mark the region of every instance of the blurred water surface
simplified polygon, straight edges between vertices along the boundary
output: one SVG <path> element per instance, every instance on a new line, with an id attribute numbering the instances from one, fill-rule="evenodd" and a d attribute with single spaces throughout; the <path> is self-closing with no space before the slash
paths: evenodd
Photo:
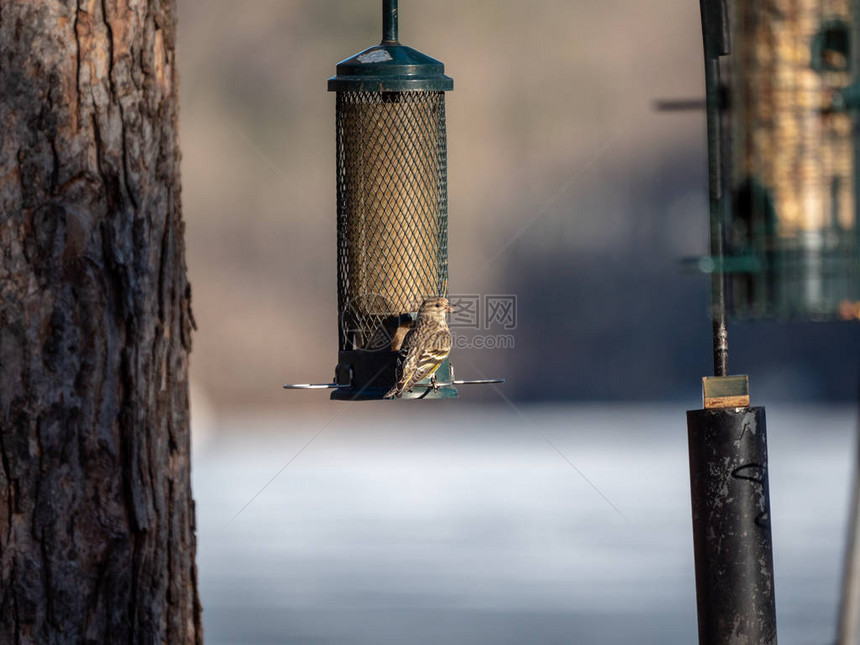
<path id="1" fill-rule="evenodd" d="M 693 643 L 697 635 L 684 409 L 670 406 L 580 405 L 523 408 L 522 416 L 505 407 L 480 407 L 434 402 L 426 405 L 334 404 L 327 410 L 285 415 L 284 419 L 234 419 L 211 435 L 197 437 L 192 469 L 198 521 L 199 577 L 207 642 L 212 643 L 647 643 Z M 780 641 L 784 645 L 832 642 L 842 554 L 855 410 L 775 406 L 768 410 L 772 502 Z M 231 522 L 232 517 L 323 427 L 323 432 Z M 569 465 L 539 433 L 543 433 L 575 466 Z"/>

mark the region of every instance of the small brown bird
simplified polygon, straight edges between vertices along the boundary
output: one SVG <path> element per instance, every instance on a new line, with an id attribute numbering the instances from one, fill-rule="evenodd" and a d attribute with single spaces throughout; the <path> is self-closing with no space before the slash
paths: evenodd
<path id="1" fill-rule="evenodd" d="M 435 389 L 435 372 L 447 357 L 452 347 L 452 339 L 446 320 L 446 315 L 452 308 L 445 297 L 429 297 L 421 304 L 414 327 L 409 331 L 404 340 L 403 347 L 406 355 L 399 370 L 397 384 L 385 395 L 385 399 L 398 398 L 405 392 L 411 391 L 418 382 L 430 376 Z"/>

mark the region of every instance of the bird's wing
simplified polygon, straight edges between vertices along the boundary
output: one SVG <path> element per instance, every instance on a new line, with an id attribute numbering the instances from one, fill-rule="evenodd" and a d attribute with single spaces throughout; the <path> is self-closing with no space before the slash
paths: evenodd
<path id="1" fill-rule="evenodd" d="M 411 347 L 403 364 L 403 370 L 400 382 L 403 391 L 408 391 L 417 383 L 433 374 L 447 357 L 451 348 L 451 338 L 449 330 L 441 330 L 432 337 L 431 342 L 424 347 Z"/>
<path id="2" fill-rule="evenodd" d="M 413 325 L 405 335 L 402 343 L 400 347 L 400 352 L 407 352 L 413 347 L 417 332 L 416 333 L 417 326 L 413 324 Z"/>
<path id="3" fill-rule="evenodd" d="M 434 371 L 445 359 L 448 355 L 448 351 L 431 348 L 422 352 L 418 359 L 415 373 L 419 373 L 423 374 L 415 380 L 420 380 Z"/>

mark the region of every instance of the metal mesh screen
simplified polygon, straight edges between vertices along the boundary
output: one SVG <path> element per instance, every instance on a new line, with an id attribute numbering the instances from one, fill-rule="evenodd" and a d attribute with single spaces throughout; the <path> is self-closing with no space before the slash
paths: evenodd
<path id="1" fill-rule="evenodd" d="M 447 295 L 448 283 L 447 248 L 447 166 L 444 92 L 365 92 L 339 91 L 337 97 L 338 289 L 341 351 L 389 349 L 391 339 L 379 330 L 389 330 L 403 314 L 416 312 L 423 299 L 432 295 Z"/>
<path id="2" fill-rule="evenodd" d="M 837 105 L 838 93 L 852 82 L 856 64 L 851 60 L 850 43 L 854 36 L 848 0 L 771 0 L 764 2 L 734 1 L 732 10 L 731 105 L 733 200 L 727 235 L 727 269 L 730 274 L 730 309 L 735 315 L 813 318 L 837 317 L 846 305 L 860 300 L 858 226 L 855 186 L 854 116 Z"/>

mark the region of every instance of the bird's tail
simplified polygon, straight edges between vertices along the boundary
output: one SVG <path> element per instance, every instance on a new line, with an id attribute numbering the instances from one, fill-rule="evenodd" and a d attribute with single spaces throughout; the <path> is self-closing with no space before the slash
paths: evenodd
<path id="1" fill-rule="evenodd" d="M 383 399 L 389 399 L 400 398 L 403 392 L 403 388 L 397 385 L 393 387 L 389 392 L 384 395 Z"/>

